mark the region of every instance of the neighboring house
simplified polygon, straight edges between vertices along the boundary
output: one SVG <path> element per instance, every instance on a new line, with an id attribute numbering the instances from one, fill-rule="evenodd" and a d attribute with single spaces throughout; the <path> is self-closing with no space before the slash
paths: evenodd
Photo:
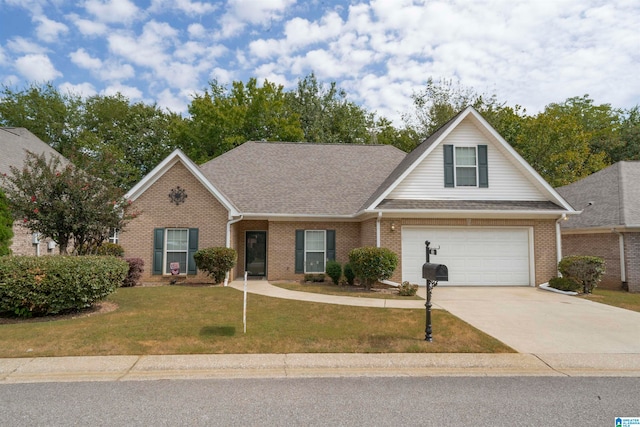
<path id="1" fill-rule="evenodd" d="M 392 146 L 263 142 L 248 142 L 198 167 L 177 149 L 125 195 L 142 213 L 119 236 L 127 256 L 140 257 L 145 261 L 145 280 L 169 279 L 171 262 L 179 263 L 181 275 L 196 273 L 191 254 L 199 248 L 226 245 L 237 250 L 239 257 L 232 277 L 241 277 L 244 272 L 271 280 L 298 279 L 306 273 L 323 273 L 328 259 L 346 263 L 350 249 L 361 246 L 385 246 L 398 254 L 400 263 L 391 280 L 398 283 L 404 281 L 425 285 L 421 276 L 425 255 L 425 241 L 429 239 L 432 248 L 439 248 L 430 261 L 448 265 L 449 281 L 440 285 L 499 285 L 532 286 L 543 283 L 556 275 L 560 238 L 558 222 L 564 215 L 577 213 L 515 151 L 473 108 L 466 108 L 408 155 Z"/>
<path id="2" fill-rule="evenodd" d="M 640 292 L 640 161 L 622 161 L 597 172 L 577 182 L 556 189 L 574 208 L 584 210 L 581 214 L 561 223 L 563 255 L 589 255 L 603 257 L 606 263 L 606 272 L 599 286 L 611 289 L 627 289 L 632 292 Z"/>
<path id="3" fill-rule="evenodd" d="M 47 157 L 56 156 L 60 158 L 63 164 L 67 164 L 68 160 L 25 128 L 0 127 L 0 174 L 11 174 L 10 166 L 14 166 L 20 168 L 23 166 L 28 151 L 38 154 L 44 153 Z M 21 225 L 20 221 L 15 221 L 13 227 L 14 236 L 12 242 L 11 249 L 14 255 L 33 255 L 58 254 L 55 242 L 47 239 L 40 239 L 29 230 Z"/>

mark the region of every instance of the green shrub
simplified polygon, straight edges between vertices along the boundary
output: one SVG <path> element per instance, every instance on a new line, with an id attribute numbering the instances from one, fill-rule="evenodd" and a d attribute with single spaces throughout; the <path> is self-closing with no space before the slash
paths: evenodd
<path id="1" fill-rule="evenodd" d="M 416 295 L 418 289 L 418 285 L 409 283 L 408 281 L 404 281 L 398 288 L 398 292 L 400 296 L 412 296 Z"/>
<path id="2" fill-rule="evenodd" d="M 28 256 L 0 257 L 0 311 L 26 317 L 47 315 L 86 308 L 115 291 L 123 282 L 128 270 L 127 262 L 115 257 L 86 256 L 82 257 L 56 256 L 36 257 Z"/>
<path id="3" fill-rule="evenodd" d="M 605 263 L 603 259 L 599 257 L 589 256 L 569 256 L 563 258 L 558 265 L 558 269 L 564 278 L 573 280 L 581 285 L 584 293 L 590 293 L 600 280 L 605 271 Z"/>
<path id="4" fill-rule="evenodd" d="M 76 248 L 75 252 L 79 255 L 89 255 L 108 256 L 123 257 L 125 252 L 123 247 L 118 244 L 106 242 L 98 246 L 85 244 L 80 246 Z"/>
<path id="5" fill-rule="evenodd" d="M 123 282 L 122 287 L 133 287 L 139 284 L 141 276 L 144 271 L 144 263 L 143 259 L 139 258 L 125 258 L 124 260 L 128 263 L 129 269 L 126 277 Z"/>
<path id="6" fill-rule="evenodd" d="M 343 271 L 346 281 L 349 286 L 353 286 L 355 281 L 356 276 L 350 264 L 346 263 L 344 266 Z"/>
<path id="7" fill-rule="evenodd" d="M 362 247 L 351 250 L 349 254 L 349 261 L 355 274 L 365 286 L 365 288 L 369 290 L 375 282 L 388 279 L 393 273 L 398 263 L 398 258 L 396 254 L 387 248 L 369 247 Z"/>
<path id="8" fill-rule="evenodd" d="M 327 262 L 326 267 L 326 273 L 331 279 L 335 285 L 339 285 L 342 274 L 342 267 L 340 263 L 336 261 L 332 260 Z"/>
<path id="9" fill-rule="evenodd" d="M 233 248 L 219 247 L 211 247 L 207 248 L 201 249 L 194 253 L 194 258 L 197 268 L 202 270 L 207 273 L 208 276 L 212 277 L 216 284 L 222 283 L 227 273 L 236 265 L 237 259 L 237 253 Z"/>
<path id="10" fill-rule="evenodd" d="M 564 277 L 555 277 L 549 280 L 549 286 L 556 289 L 564 291 L 578 291 L 582 288 L 582 284 L 577 282 L 574 280 Z"/>

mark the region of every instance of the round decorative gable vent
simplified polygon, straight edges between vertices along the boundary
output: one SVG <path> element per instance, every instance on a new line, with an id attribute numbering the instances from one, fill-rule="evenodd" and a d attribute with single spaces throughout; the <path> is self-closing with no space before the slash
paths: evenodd
<path id="1" fill-rule="evenodd" d="M 177 205 L 184 203 L 187 197 L 187 195 L 185 189 L 180 187 L 181 186 L 177 186 L 171 190 L 168 196 L 171 202 Z"/>

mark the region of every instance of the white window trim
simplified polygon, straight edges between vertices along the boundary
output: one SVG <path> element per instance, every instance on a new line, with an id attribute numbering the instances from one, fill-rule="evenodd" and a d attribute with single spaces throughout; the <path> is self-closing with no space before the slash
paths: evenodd
<path id="1" fill-rule="evenodd" d="M 454 166 L 454 184 L 456 188 L 478 188 L 479 184 L 479 175 L 478 154 L 478 150 L 477 145 L 454 145 L 453 156 Z M 457 148 L 473 148 L 475 153 L 475 166 L 467 165 L 462 165 L 458 166 L 457 161 Z M 463 168 L 475 168 L 475 185 L 458 185 L 458 167 Z"/>
<path id="2" fill-rule="evenodd" d="M 304 274 L 322 274 L 326 272 L 327 244 L 326 230 L 304 230 L 305 234 L 304 243 Z M 324 247 L 322 251 L 323 255 L 324 265 L 322 271 L 310 272 L 307 271 L 307 252 L 318 253 L 321 251 L 317 250 L 308 250 L 307 247 L 308 238 L 307 237 L 307 232 L 323 232 Z"/>
<path id="3" fill-rule="evenodd" d="M 109 236 L 107 240 L 109 243 L 118 244 L 119 244 L 119 229 L 115 228 L 114 228 L 110 230 L 110 232 Z"/>
<path id="4" fill-rule="evenodd" d="M 165 228 L 164 236 L 163 249 L 163 259 L 162 272 L 163 276 L 172 276 L 171 272 L 167 270 L 167 255 L 169 252 L 174 253 L 186 253 L 186 259 L 185 268 L 183 272 L 181 269 L 179 276 L 186 276 L 187 274 L 189 258 L 189 228 Z M 175 230 L 186 231 L 187 242 L 185 250 L 169 250 L 167 247 L 167 242 L 168 238 L 169 230 L 173 231 Z"/>

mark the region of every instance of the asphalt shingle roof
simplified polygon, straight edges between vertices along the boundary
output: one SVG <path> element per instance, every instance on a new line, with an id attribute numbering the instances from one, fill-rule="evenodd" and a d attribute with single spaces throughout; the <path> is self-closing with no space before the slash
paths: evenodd
<path id="1" fill-rule="evenodd" d="M 558 193 L 577 210 L 584 210 L 581 214 L 561 223 L 562 227 L 568 229 L 597 227 L 630 226 L 640 226 L 640 173 L 640 161 L 621 161 L 574 183 L 557 188 Z M 587 206 L 590 201 L 593 205 Z"/>
<path id="2" fill-rule="evenodd" d="M 334 215 L 354 215 L 364 203 L 406 156 L 401 150 L 389 145 L 371 145 L 259 142 L 250 141 L 200 166 L 203 175 L 235 204 L 241 212 L 255 214 Z"/>
<path id="3" fill-rule="evenodd" d="M 0 127 L 0 174 L 11 174 L 10 166 L 22 167 L 28 151 L 38 154 L 44 153 L 48 156 L 57 156 L 61 158 L 62 162 L 66 164 L 67 160 L 56 151 L 25 128 Z"/>

